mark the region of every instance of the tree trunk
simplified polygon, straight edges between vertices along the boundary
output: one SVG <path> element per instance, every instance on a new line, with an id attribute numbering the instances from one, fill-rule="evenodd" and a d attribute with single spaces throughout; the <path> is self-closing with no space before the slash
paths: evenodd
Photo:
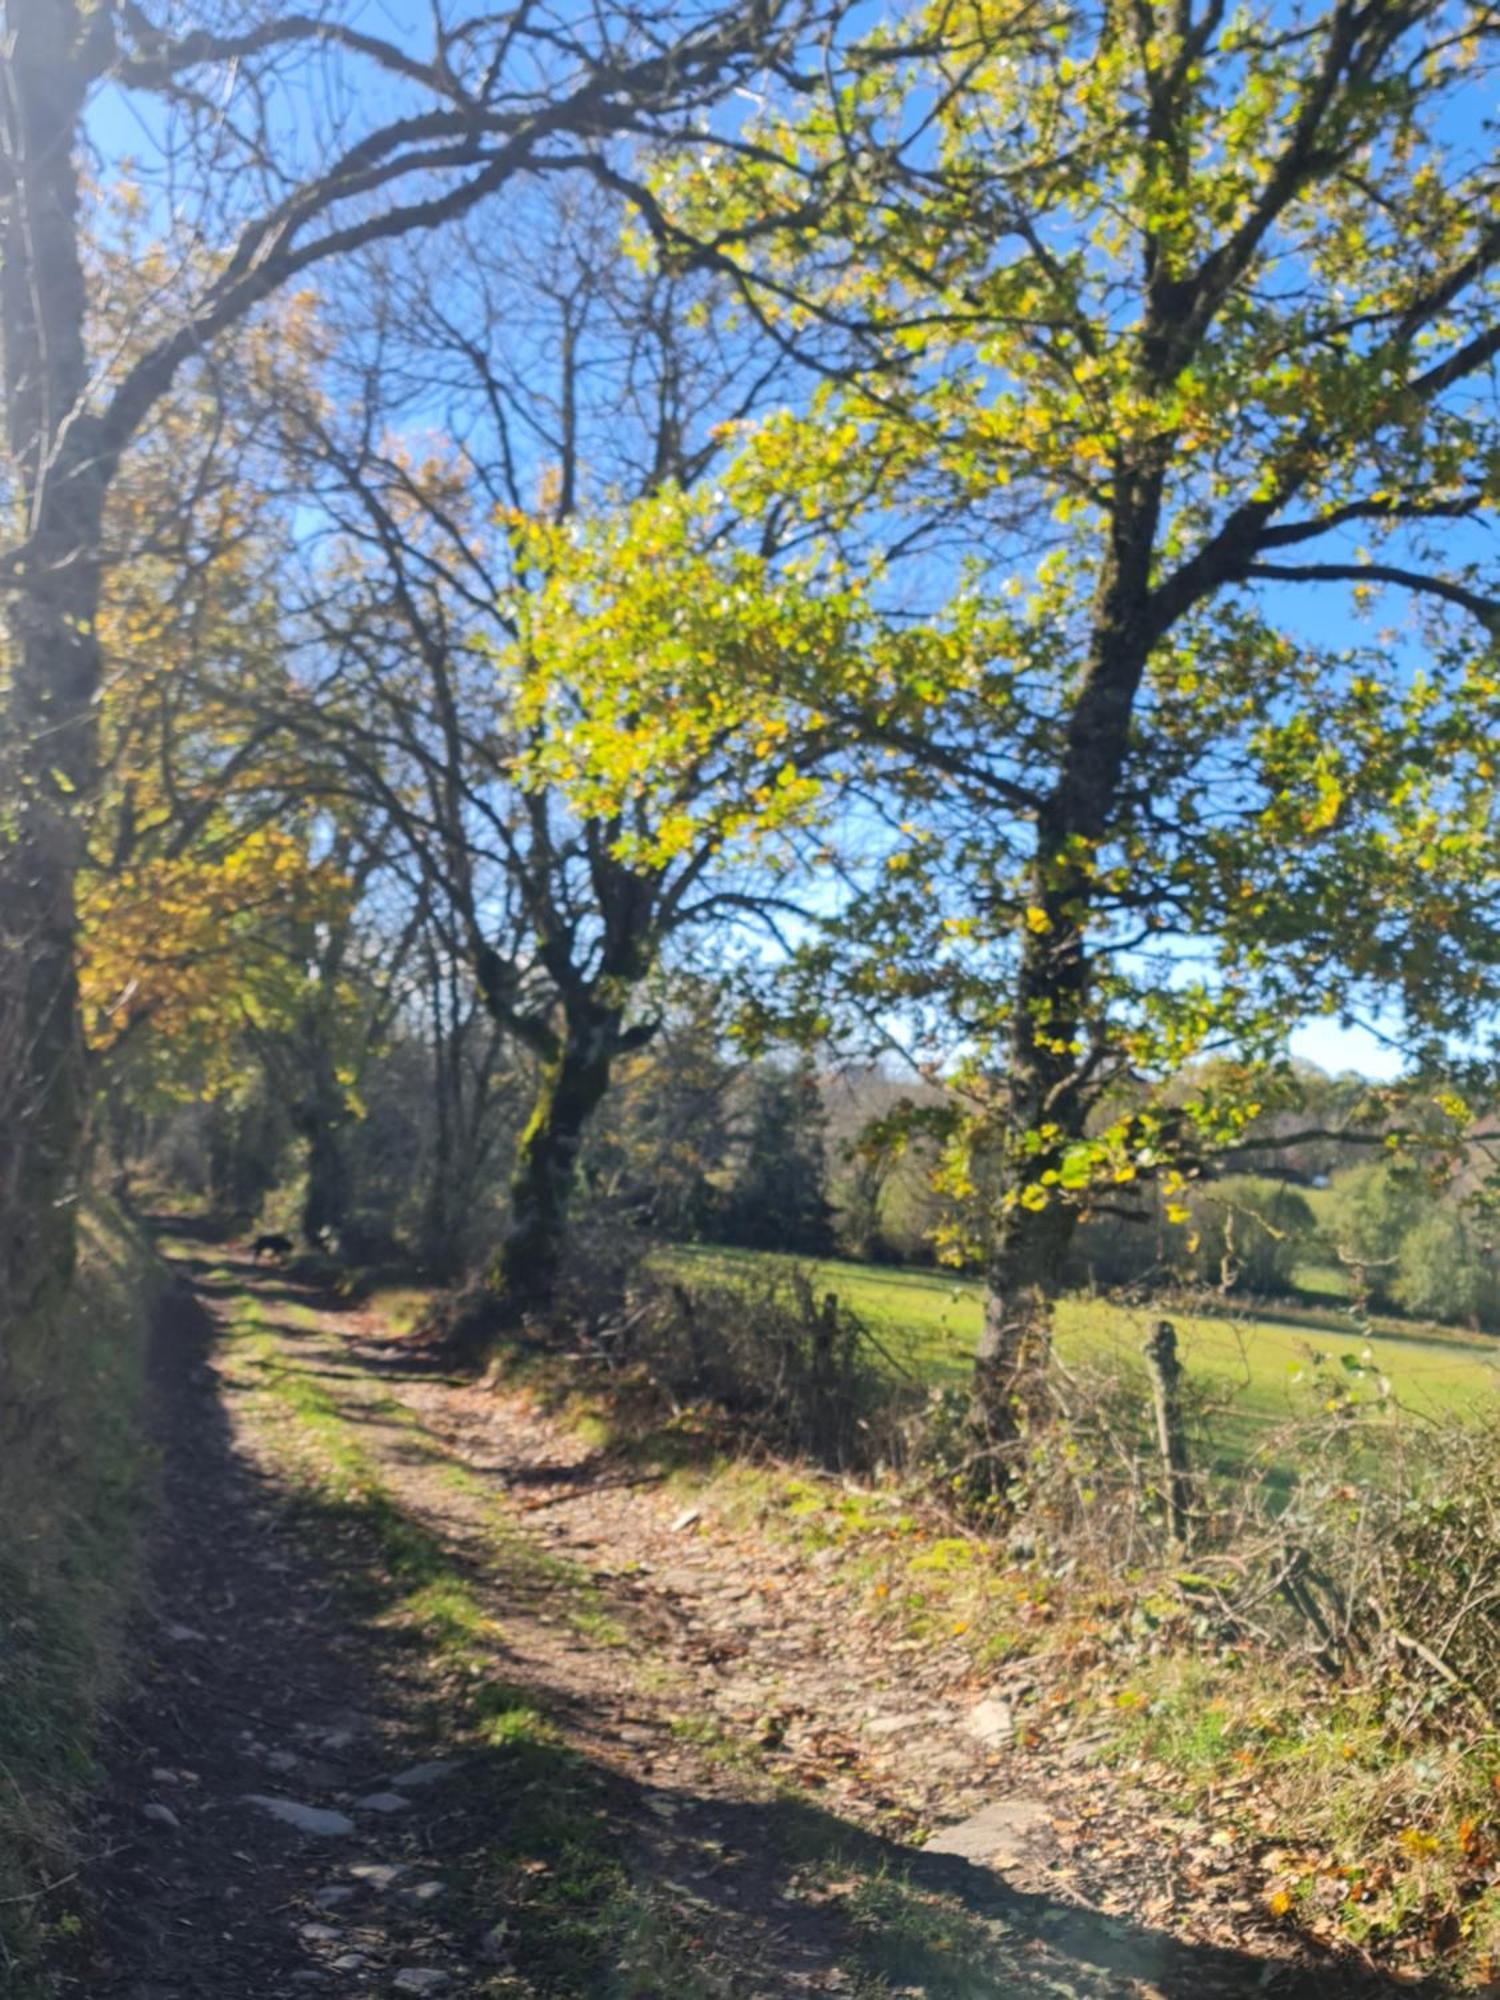
<path id="1" fill-rule="evenodd" d="M 0 1192 L 5 1196 L 0 1282 L 12 1311 L 34 1310 L 70 1274 L 87 1128 L 88 1087 L 75 966 L 75 879 L 83 845 L 78 810 L 92 795 L 97 769 L 94 705 L 101 673 L 96 627 L 105 471 L 93 422 L 81 409 L 86 390 L 85 297 L 77 234 L 77 179 L 73 151 L 86 80 L 77 8 L 67 0 L 6 0 L 4 76 L 0 78 L 0 128 L 9 182 L 0 215 L 0 335 L 3 339 L 6 437 L 26 545 L 7 611 L 11 674 L 2 726 L 11 762 L 3 774 L 12 816 L 0 835 L 0 946 L 9 958 L 3 981 L 16 1063 L 0 1148 Z"/>
<path id="2" fill-rule="evenodd" d="M 1095 893 L 1095 852 L 1116 814 L 1135 701 L 1153 644 L 1150 568 L 1160 504 L 1161 474 L 1149 465 L 1134 469 L 1122 459 L 1116 466 L 1117 493 L 1109 559 L 1098 581 L 1089 658 L 1067 723 L 1055 782 L 1038 814 L 1027 926 L 1022 936 L 1013 1005 L 1008 1086 L 1009 1185 L 990 1264 L 984 1328 L 976 1357 L 973 1412 L 980 1456 L 1005 1482 L 1017 1455 L 1031 1396 L 1028 1385 L 1045 1363 L 1050 1342 L 1051 1301 L 1060 1286 L 1079 1211 L 1062 1193 L 1058 1174 L 1069 1146 L 1085 1135 L 1091 1100 L 1087 1058 L 1091 980 L 1088 928 Z"/>
<path id="3" fill-rule="evenodd" d="M 569 1214 L 576 1183 L 579 1154 L 588 1124 L 607 1092 L 613 1063 L 621 1045 L 621 1013 L 618 1008 L 588 1004 L 569 1007 L 556 1053 L 543 1062 L 536 1103 L 520 1139 L 512 1181 L 510 1229 L 497 1261 L 493 1284 L 507 1319 L 544 1313 L 553 1301 L 565 1246 Z"/>
<path id="4" fill-rule="evenodd" d="M 1017 1206 L 1004 1217 L 988 1268 L 984 1320 L 975 1359 L 972 1416 L 979 1475 L 973 1483 L 977 1492 L 1000 1493 L 1012 1482 L 1029 1422 L 1034 1419 L 1050 1349 L 1053 1300 L 1059 1287 L 1065 1255 L 1077 1220 L 1072 1210 L 1055 1204 L 1039 1211 Z"/>
<path id="5" fill-rule="evenodd" d="M 307 1169 L 300 1230 L 308 1244 L 320 1247 L 331 1234 L 337 1236 L 345 1227 L 348 1209 L 349 1181 L 344 1142 L 347 1108 L 335 1079 L 328 1078 L 305 1100 L 298 1117 L 298 1127 L 308 1146 Z"/>

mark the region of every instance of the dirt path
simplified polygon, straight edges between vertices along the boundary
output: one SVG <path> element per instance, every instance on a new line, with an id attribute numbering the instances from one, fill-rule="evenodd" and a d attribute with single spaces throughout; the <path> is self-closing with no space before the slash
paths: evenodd
<path id="1" fill-rule="evenodd" d="M 183 1281 L 164 1309 L 159 1358 L 166 1502 L 140 1692 L 123 1725 L 95 1842 L 98 1936 L 64 1985 L 106 2000 L 281 2000 L 281 1996 L 418 1994 L 755 2000 L 827 1992 L 863 2000 L 1291 1994 L 1335 2000 L 1384 1989 L 1330 1967 L 1297 1967 L 1236 1936 L 1233 1912 L 1186 1938 L 1141 1925 L 1167 1873 L 1154 1829 L 1111 1822 L 1103 1783 L 977 1740 L 976 1700 L 1005 1704 L 1004 1682 L 977 1689 L 940 1645 L 878 1644 L 821 1554 L 682 1507 L 681 1497 L 582 1441 L 519 1394 L 482 1391 L 426 1371 L 385 1327 L 238 1262 L 178 1249 Z M 1103 1815 L 1093 1841 L 1076 1841 L 1082 1791 Z"/>

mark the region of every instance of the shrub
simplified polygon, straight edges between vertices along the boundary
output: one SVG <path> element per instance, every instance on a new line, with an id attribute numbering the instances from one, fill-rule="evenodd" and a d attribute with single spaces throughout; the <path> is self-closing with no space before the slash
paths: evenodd
<path id="1" fill-rule="evenodd" d="M 1391 1296 L 1406 1313 L 1440 1322 L 1474 1324 L 1494 1321 L 1494 1288 L 1489 1271 L 1461 1217 L 1451 1210 L 1437 1210 L 1419 1221 L 1401 1240 Z"/>
<path id="2" fill-rule="evenodd" d="M 1228 1291 L 1271 1297 L 1293 1289 L 1296 1264 L 1302 1259 L 1315 1232 L 1315 1216 L 1303 1195 L 1282 1184 L 1238 1177 L 1209 1184 L 1195 1195 L 1187 1252 L 1193 1275 L 1204 1283 Z"/>
<path id="3" fill-rule="evenodd" d="M 902 1419 L 921 1395 L 914 1379 L 859 1318 L 831 1292 L 819 1292 L 809 1274 L 795 1269 L 748 1275 L 744 1280 L 686 1283 L 645 1268 L 627 1287 L 617 1320 L 596 1326 L 595 1338 L 617 1364 L 641 1368 L 676 1406 L 697 1405 L 720 1415 L 737 1435 L 781 1451 L 802 1453 L 836 1468 L 869 1467 L 893 1456 Z"/>
<path id="4" fill-rule="evenodd" d="M 1368 1298 L 1377 1306 L 1393 1303 L 1393 1289 L 1403 1240 L 1433 1209 L 1433 1195 L 1412 1169 L 1379 1162 L 1338 1177 L 1326 1230 L 1337 1258 L 1355 1271 Z"/>
<path id="5" fill-rule="evenodd" d="M 1392 1689 L 1409 1714 L 1424 1713 L 1430 1727 L 1449 1717 L 1461 1728 L 1491 1727 L 1500 1707 L 1500 1428 L 1450 1423 L 1436 1432 L 1409 1433 L 1387 1415 L 1371 1418 L 1378 1432 L 1348 1413 L 1323 1433 L 1320 1449 L 1304 1439 L 1304 1462 L 1315 1467 L 1274 1518 L 1261 1509 L 1259 1535 L 1242 1518 L 1233 1552 L 1237 1581 L 1229 1599 L 1234 1612 L 1251 1618 L 1250 1630 L 1277 1629 L 1283 1643 L 1305 1645 L 1325 1668 L 1351 1680 Z"/>

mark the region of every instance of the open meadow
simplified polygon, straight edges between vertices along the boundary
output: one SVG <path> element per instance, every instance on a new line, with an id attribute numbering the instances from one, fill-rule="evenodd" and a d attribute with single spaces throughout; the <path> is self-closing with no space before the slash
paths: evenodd
<path id="1" fill-rule="evenodd" d="M 1241 1463 L 1280 1426 L 1317 1410 L 1336 1389 L 1364 1404 L 1386 1403 L 1417 1422 L 1500 1412 L 1500 1339 L 1465 1329 L 1380 1318 L 1363 1322 L 1332 1300 L 1325 1306 L 1225 1299 L 1201 1293 L 1127 1302 L 1103 1296 L 1068 1295 L 1056 1307 L 1056 1348 L 1063 1366 L 1105 1362 L 1145 1376 L 1139 1350 L 1157 1320 L 1171 1318 L 1193 1400 L 1224 1463 Z M 933 1386 L 964 1382 L 982 1323 L 983 1284 L 976 1278 L 927 1269 L 881 1267 L 703 1246 L 674 1248 L 670 1259 L 697 1278 L 732 1281 L 773 1270 L 802 1270 L 856 1313 L 895 1363 Z"/>

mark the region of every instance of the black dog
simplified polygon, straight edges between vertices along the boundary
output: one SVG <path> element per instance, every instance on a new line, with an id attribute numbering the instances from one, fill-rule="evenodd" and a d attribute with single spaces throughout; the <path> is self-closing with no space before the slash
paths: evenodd
<path id="1" fill-rule="evenodd" d="M 288 1235 L 277 1233 L 263 1233 L 255 1239 L 252 1248 L 253 1259 L 258 1262 L 264 1253 L 283 1258 L 290 1256 L 294 1249 L 294 1242 Z"/>

